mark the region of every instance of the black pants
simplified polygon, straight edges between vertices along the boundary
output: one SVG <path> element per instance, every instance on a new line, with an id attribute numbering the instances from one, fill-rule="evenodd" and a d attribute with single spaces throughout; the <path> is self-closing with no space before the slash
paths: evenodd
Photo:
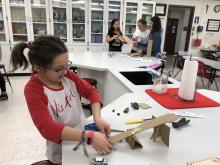
<path id="1" fill-rule="evenodd" d="M 6 86 L 4 77 L 0 74 L 0 87 L 2 92 L 6 92 Z"/>
<path id="2" fill-rule="evenodd" d="M 120 52 L 122 51 L 122 47 L 118 46 L 120 47 L 115 47 L 109 46 L 109 51 Z"/>

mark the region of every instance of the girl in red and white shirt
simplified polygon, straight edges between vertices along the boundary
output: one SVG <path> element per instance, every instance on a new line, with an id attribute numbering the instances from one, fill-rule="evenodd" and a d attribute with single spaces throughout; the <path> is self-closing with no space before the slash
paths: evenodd
<path id="1" fill-rule="evenodd" d="M 99 154 L 107 154 L 111 152 L 111 147 L 112 147 L 107 138 L 110 132 L 110 126 L 101 117 L 101 99 L 99 94 L 95 88 L 68 69 L 71 65 L 69 58 L 67 49 L 65 45 L 58 37 L 52 36 L 42 36 L 37 38 L 34 42 L 28 44 L 23 42 L 17 44 L 12 51 L 12 61 L 13 69 L 15 70 L 21 67 L 27 68 L 30 61 L 32 65 L 33 73 L 24 90 L 26 100 L 30 114 L 35 125 L 41 134 L 47 141 L 47 149 L 46 153 L 48 158 L 51 163 L 58 164 L 62 164 L 62 150 L 61 141 L 79 141 L 83 139 L 86 141 L 92 140 L 92 145 Z M 82 109 L 79 96 L 87 98 L 91 104 L 94 122 L 101 132 L 91 132 L 83 130 L 85 118 Z M 29 48 L 28 56 L 29 62 L 23 53 L 25 48 Z"/>

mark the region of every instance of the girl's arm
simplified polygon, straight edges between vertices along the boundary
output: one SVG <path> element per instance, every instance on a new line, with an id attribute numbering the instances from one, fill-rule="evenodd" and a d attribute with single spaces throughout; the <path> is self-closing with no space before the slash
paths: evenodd
<path id="1" fill-rule="evenodd" d="M 105 41 L 108 43 L 112 41 L 118 37 L 118 35 L 113 35 L 115 36 L 111 37 L 108 35 L 107 34 Z"/>

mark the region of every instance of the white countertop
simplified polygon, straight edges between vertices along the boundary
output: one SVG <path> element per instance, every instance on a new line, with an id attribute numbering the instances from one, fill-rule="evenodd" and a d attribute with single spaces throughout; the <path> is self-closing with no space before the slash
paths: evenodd
<path id="1" fill-rule="evenodd" d="M 117 165 L 122 164 L 131 165 L 135 164 L 140 165 L 186 165 L 187 162 L 195 160 L 200 160 L 212 157 L 220 157 L 220 133 L 218 130 L 220 123 L 219 117 L 220 115 L 220 107 L 206 108 L 199 108 L 179 110 L 168 110 L 160 105 L 149 96 L 143 92 L 137 92 L 135 93 L 131 93 L 125 94 L 114 101 L 102 109 L 102 117 L 110 123 L 112 129 L 121 129 L 123 130 L 135 127 L 137 125 L 127 125 L 123 122 L 130 119 L 147 118 L 151 117 L 151 115 L 158 116 L 171 112 L 183 112 L 187 111 L 199 114 L 205 114 L 206 119 L 194 118 L 190 118 L 190 123 L 185 127 L 178 129 L 173 129 L 170 123 L 166 124 L 171 127 L 170 134 L 170 146 L 168 147 L 163 143 L 155 143 L 148 141 L 154 129 L 147 130 L 141 133 L 137 134 L 138 139 L 144 147 L 142 149 L 132 150 L 125 141 L 115 144 L 112 153 L 104 157 L 109 160 L 109 165 Z M 82 145 L 75 153 L 72 149 L 76 143 L 72 142 L 63 142 L 63 151 L 62 153 L 63 165 L 85 165 L 89 164 L 89 159 L 84 155 Z M 138 110 L 134 110 L 130 107 L 130 103 L 135 101 L 138 102 L 144 102 L 153 107 L 144 111 L 143 109 Z M 220 93 L 206 90 L 197 90 L 201 93 L 215 100 L 220 103 Z M 98 156 L 92 147 L 87 146 L 90 158 L 93 157 Z M 123 113 L 123 110 L 127 107 L 131 108 L 128 114 Z M 89 118 L 88 121 L 91 122 L 93 118 Z M 120 116 L 116 116 L 119 111 Z M 115 112 L 111 111 L 115 108 Z"/>
<path id="2" fill-rule="evenodd" d="M 73 62 L 73 65 L 80 68 L 84 68 L 99 71 L 106 71 L 110 72 L 119 80 L 133 92 L 138 91 L 152 87 L 152 85 L 135 85 L 122 75 L 121 76 L 120 72 L 125 71 L 148 71 L 155 72 L 153 69 L 149 68 L 137 68 L 140 66 L 149 66 L 149 65 L 158 63 L 158 59 L 154 58 L 135 57 L 131 57 L 125 54 L 121 53 L 117 53 L 112 57 L 107 53 L 109 52 L 90 52 L 86 51 L 88 52 L 70 53 L 70 55 L 69 60 Z M 169 84 L 168 87 L 177 87 L 179 86 L 179 82 L 174 79 L 170 78 L 169 77 L 169 81 L 173 82 L 175 84 Z"/>
<path id="3" fill-rule="evenodd" d="M 177 110 L 168 110 L 160 105 L 143 91 L 146 89 L 152 87 L 152 85 L 134 85 L 119 73 L 122 71 L 141 71 L 152 70 L 150 69 L 141 69 L 136 67 L 152 62 L 151 59 L 132 58 L 122 54 L 118 54 L 111 58 L 106 52 L 94 53 L 87 52 L 75 55 L 71 53 L 70 59 L 75 66 L 102 72 L 111 72 L 114 76 L 134 93 L 126 93 L 109 104 L 102 109 L 102 116 L 106 121 L 110 123 L 112 129 L 119 129 L 124 130 L 135 127 L 137 125 L 126 125 L 125 120 L 144 118 L 149 118 L 153 115 L 158 116 L 171 112 L 191 112 L 206 115 L 207 119 L 190 118 L 190 123 L 185 127 L 178 129 L 173 129 L 170 123 L 166 124 L 171 127 L 170 134 L 170 146 L 168 147 L 163 143 L 155 143 L 148 141 L 153 131 L 153 128 L 140 133 L 136 135 L 143 146 L 143 149 L 134 150 L 130 149 L 129 145 L 124 141 L 113 146 L 117 150 L 113 150 L 111 154 L 104 156 L 105 158 L 109 160 L 109 165 L 117 165 L 122 164 L 131 165 L 135 164 L 140 165 L 186 165 L 187 162 L 195 160 L 200 160 L 212 157 L 220 157 L 220 133 L 218 129 L 220 122 L 219 118 L 220 114 L 220 107 L 187 109 Z M 63 165 L 85 165 L 89 164 L 89 159 L 84 155 L 82 147 L 81 145 L 75 153 L 72 149 L 76 144 L 75 142 L 63 142 L 62 149 L 62 153 Z M 143 102 L 149 104 L 152 108 L 145 110 L 133 110 L 130 105 L 131 102 Z M 215 100 L 220 103 L 220 93 L 212 91 L 204 90 L 199 89 L 199 92 Z M 95 150 L 91 146 L 87 146 L 90 158 L 93 157 L 98 156 Z M 168 87 L 178 87 L 179 83 L 173 79 L 169 79 L 175 83 Z M 123 113 L 123 110 L 127 107 L 131 108 L 128 114 Z M 88 118 L 88 122 L 92 122 L 92 118 Z M 115 108 L 115 112 L 111 111 Z M 120 116 L 116 115 L 120 112 Z"/>

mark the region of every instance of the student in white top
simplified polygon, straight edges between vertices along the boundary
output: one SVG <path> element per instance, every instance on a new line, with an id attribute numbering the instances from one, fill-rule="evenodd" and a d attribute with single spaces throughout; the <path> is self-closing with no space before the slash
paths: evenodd
<path id="1" fill-rule="evenodd" d="M 149 37 L 150 31 L 147 27 L 147 21 L 141 18 L 141 19 L 138 20 L 137 25 L 138 23 L 138 28 L 134 33 L 132 39 L 133 43 L 133 47 L 131 51 L 131 53 L 139 52 L 143 52 L 141 51 L 145 48 L 144 47 L 140 45 L 143 45 L 145 42 L 147 45 L 147 41 Z M 146 50 L 146 45 L 145 47 Z"/>

